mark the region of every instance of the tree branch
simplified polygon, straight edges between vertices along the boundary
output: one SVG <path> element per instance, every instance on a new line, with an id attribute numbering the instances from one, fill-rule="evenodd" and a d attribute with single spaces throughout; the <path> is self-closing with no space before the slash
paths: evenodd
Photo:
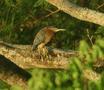
<path id="1" fill-rule="evenodd" d="M 20 67 L 24 69 L 32 68 L 36 67 L 43 68 L 62 68 L 62 69 L 67 67 L 68 62 L 68 58 L 73 55 L 76 55 L 77 52 L 71 51 L 65 51 L 56 49 L 52 49 L 52 50 L 48 48 L 50 50 L 50 54 L 51 56 L 50 60 L 44 60 L 44 62 L 41 61 L 40 57 L 37 52 L 38 51 L 34 51 L 34 53 L 31 48 L 33 46 L 29 45 L 14 45 L 3 42 L 0 42 L 0 54 L 4 56 L 13 62 Z"/>
<path id="2" fill-rule="evenodd" d="M 55 6 L 64 12 L 72 16 L 73 17 L 74 17 L 81 20 L 91 22 L 99 25 L 104 26 L 104 14 L 100 12 L 92 10 L 87 8 L 83 8 L 76 5 L 72 3 L 67 0 L 46 0 L 46 1 Z"/>

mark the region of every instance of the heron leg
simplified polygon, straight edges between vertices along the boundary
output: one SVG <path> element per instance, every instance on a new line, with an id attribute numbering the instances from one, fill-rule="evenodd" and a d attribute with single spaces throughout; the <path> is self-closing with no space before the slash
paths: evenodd
<path id="1" fill-rule="evenodd" d="M 49 55 L 47 47 L 44 46 L 43 51 L 43 56 L 45 60 L 48 59 L 48 53 Z"/>
<path id="2" fill-rule="evenodd" d="M 48 49 L 46 48 L 44 43 L 41 43 L 38 47 L 38 53 L 40 57 L 41 61 L 44 61 L 44 59 L 47 59 L 48 53 Z"/>
<path id="3" fill-rule="evenodd" d="M 40 57 L 41 61 L 43 61 L 49 59 L 49 56 L 48 53 L 49 55 L 48 51 L 47 46 L 46 48 L 44 43 L 41 43 L 38 47 L 38 53 Z"/>

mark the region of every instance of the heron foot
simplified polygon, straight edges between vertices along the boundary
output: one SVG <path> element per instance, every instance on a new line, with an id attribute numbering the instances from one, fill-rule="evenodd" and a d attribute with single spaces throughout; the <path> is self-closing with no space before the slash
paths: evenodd
<path id="1" fill-rule="evenodd" d="M 38 53 L 40 57 L 41 62 L 42 61 L 50 59 L 49 58 L 49 57 L 48 53 L 49 54 L 47 47 L 44 46 L 43 48 L 38 48 Z"/>

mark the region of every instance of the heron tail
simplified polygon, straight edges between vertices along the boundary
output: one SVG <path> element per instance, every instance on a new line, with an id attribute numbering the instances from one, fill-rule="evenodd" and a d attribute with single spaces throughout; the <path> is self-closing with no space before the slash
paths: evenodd
<path id="1" fill-rule="evenodd" d="M 34 51 L 36 49 L 36 45 L 33 45 L 32 47 L 32 51 Z"/>

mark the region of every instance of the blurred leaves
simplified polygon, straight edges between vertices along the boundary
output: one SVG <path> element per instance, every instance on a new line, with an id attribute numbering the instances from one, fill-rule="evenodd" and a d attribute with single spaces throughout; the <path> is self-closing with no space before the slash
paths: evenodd
<path id="1" fill-rule="evenodd" d="M 86 83 L 84 83 L 83 71 L 87 68 L 93 69 L 93 62 L 97 60 L 103 60 L 104 56 L 104 27 L 99 26 L 89 23 L 77 20 L 78 19 L 73 18 L 66 14 L 61 11 L 54 14 L 42 20 L 39 19 L 42 18 L 47 15 L 53 11 L 57 10 L 57 8 L 51 5 L 44 0 L 0 0 L 0 39 L 11 43 L 30 44 L 32 44 L 34 37 L 35 34 L 42 28 L 46 26 L 53 26 L 66 29 L 66 31 L 64 32 L 56 33 L 55 39 L 53 40 L 52 45 L 54 45 L 54 47 L 65 49 L 65 50 L 70 49 L 79 50 L 80 54 L 78 57 L 74 57 L 70 59 L 69 69 L 67 70 L 52 70 L 34 69 L 32 72 L 32 78 L 28 81 L 29 90 L 84 90 L 84 85 L 85 87 Z M 77 4 L 78 4 L 82 1 L 83 6 L 85 6 L 89 7 L 93 9 L 96 9 L 104 0 L 70 0 L 73 2 Z M 102 77 L 101 80 L 97 81 L 98 82 L 90 81 L 88 83 L 88 90 L 103 90 L 104 86 L 104 76 L 102 73 Z M 94 44 L 92 47 L 85 41 L 89 40 L 86 33 L 86 29 L 90 30 L 90 34 L 88 35 L 92 35 L 94 39 L 93 39 Z M 22 90 L 20 87 L 16 86 L 12 86 L 10 90 Z M 6 86 L 4 85 L 0 82 L 0 89 L 3 90 Z M 100 11 L 104 11 L 103 7 L 98 10 Z M 79 41 L 83 39 L 83 41 Z M 98 40 L 95 39 L 97 38 Z"/>
<path id="2" fill-rule="evenodd" d="M 53 90 L 67 89 L 68 87 L 66 83 L 67 80 L 67 83 L 71 84 L 69 83 L 71 83 L 69 78 L 69 74 L 65 71 L 61 72 L 61 71 L 45 70 L 41 69 L 34 69 L 32 72 L 33 78 L 30 79 L 28 83 L 29 87 L 29 90 L 51 90 L 55 89 Z M 63 72 L 65 73 L 67 74 L 63 74 Z M 63 86 L 66 85 L 66 87 Z"/>
<path id="3" fill-rule="evenodd" d="M 7 89 L 11 86 L 6 83 L 0 80 L 0 90 L 9 90 Z"/>
<path id="4" fill-rule="evenodd" d="M 12 86 L 11 85 L 10 90 L 23 90 L 22 87 L 21 87 L 17 85 L 13 85 L 15 86 Z"/>

